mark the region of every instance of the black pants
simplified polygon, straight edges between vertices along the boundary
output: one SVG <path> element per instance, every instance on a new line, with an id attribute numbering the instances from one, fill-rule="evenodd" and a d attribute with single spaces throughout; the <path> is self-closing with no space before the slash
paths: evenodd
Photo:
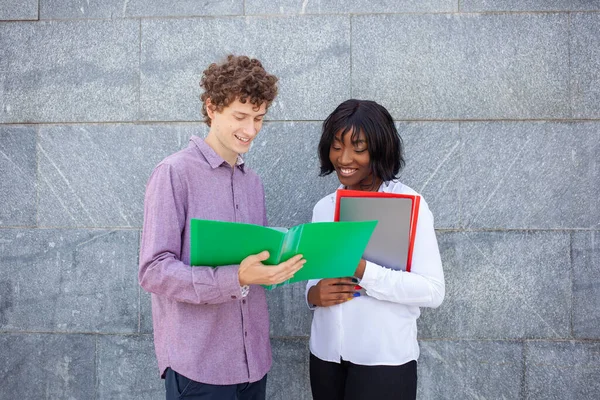
<path id="1" fill-rule="evenodd" d="M 310 353 L 310 377 L 313 400 L 388 400 L 392 399 L 403 400 L 415 400 L 417 389 L 417 361 L 412 361 L 399 366 L 367 366 L 354 364 L 343 360 L 340 364 L 321 360 Z"/>
<path id="2" fill-rule="evenodd" d="M 247 383 L 228 385 L 214 385 L 197 382 L 190 379 L 168 368 L 165 374 L 166 400 L 177 400 L 181 399 L 194 400 L 264 400 L 266 396 L 266 384 L 267 378 L 266 374 L 259 382 Z"/>

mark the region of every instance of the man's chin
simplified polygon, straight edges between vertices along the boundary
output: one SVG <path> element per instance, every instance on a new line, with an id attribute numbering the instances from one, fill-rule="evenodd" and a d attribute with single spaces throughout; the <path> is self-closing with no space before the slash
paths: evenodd
<path id="1" fill-rule="evenodd" d="M 244 154 L 250 151 L 253 145 L 253 142 L 250 142 L 250 144 L 246 146 L 242 145 L 238 146 L 237 151 L 240 155 Z"/>

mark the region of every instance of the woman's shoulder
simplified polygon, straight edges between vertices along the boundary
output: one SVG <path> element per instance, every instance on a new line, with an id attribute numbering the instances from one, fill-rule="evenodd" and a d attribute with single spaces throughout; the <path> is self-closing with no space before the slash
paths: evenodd
<path id="1" fill-rule="evenodd" d="M 383 183 L 383 189 L 382 191 L 390 193 L 401 194 L 417 195 L 423 197 L 419 193 L 407 185 L 403 183 L 398 180 L 393 180 L 391 181 L 387 181 Z"/>
<path id="2" fill-rule="evenodd" d="M 410 195 L 419 196 L 421 205 L 428 208 L 428 205 L 423 196 L 415 190 L 399 181 L 398 179 L 393 181 L 387 181 L 383 183 L 383 191 L 385 192 L 399 194 L 406 194 Z"/>
<path id="3" fill-rule="evenodd" d="M 324 208 L 329 208 L 330 206 L 335 204 L 336 195 L 336 191 L 325 196 L 318 201 L 315 205 L 313 209 L 316 210 L 320 210 Z"/>

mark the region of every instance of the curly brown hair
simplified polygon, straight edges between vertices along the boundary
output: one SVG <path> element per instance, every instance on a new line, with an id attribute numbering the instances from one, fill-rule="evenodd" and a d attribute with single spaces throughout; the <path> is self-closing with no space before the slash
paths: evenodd
<path id="1" fill-rule="evenodd" d="M 201 96 L 204 121 L 210 127 L 211 121 L 206 109 L 206 100 L 210 98 L 212 109 L 220 112 L 237 98 L 244 104 L 248 99 L 258 110 L 264 102 L 267 108 L 271 105 L 278 92 L 277 84 L 278 78 L 273 75 L 267 73 L 259 60 L 243 56 L 228 55 L 225 61 L 221 64 L 213 63 L 204 71 L 199 85 L 205 90 Z"/>

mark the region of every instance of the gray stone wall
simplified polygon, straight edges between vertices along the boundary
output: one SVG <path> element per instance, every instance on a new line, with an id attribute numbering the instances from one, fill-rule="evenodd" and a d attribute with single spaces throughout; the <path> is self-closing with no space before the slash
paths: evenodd
<path id="1" fill-rule="evenodd" d="M 154 358 L 149 296 L 137 285 L 137 264 L 145 183 L 155 163 L 186 145 L 190 134 L 207 134 L 199 113 L 199 76 L 207 64 L 232 52 L 259 57 L 281 80 L 281 92 L 246 161 L 264 178 L 271 225 L 288 226 L 309 221 L 313 203 L 336 188 L 336 177 L 318 178 L 316 147 L 321 122 L 338 103 L 350 97 L 374 99 L 389 108 L 405 141 L 408 163 L 401 180 L 422 193 L 434 212 L 447 283 L 447 298 L 439 310 L 424 310 L 420 320 L 419 399 L 600 399 L 600 1 L 596 0 L 393 0 L 261 0 L 157 1 L 1 0 L 0 9 L 0 399 L 161 399 L 165 396 Z M 310 399 L 307 365 L 307 343 L 311 316 L 304 306 L 302 283 L 269 292 L 274 365 L 269 378 L 268 399 Z"/>

